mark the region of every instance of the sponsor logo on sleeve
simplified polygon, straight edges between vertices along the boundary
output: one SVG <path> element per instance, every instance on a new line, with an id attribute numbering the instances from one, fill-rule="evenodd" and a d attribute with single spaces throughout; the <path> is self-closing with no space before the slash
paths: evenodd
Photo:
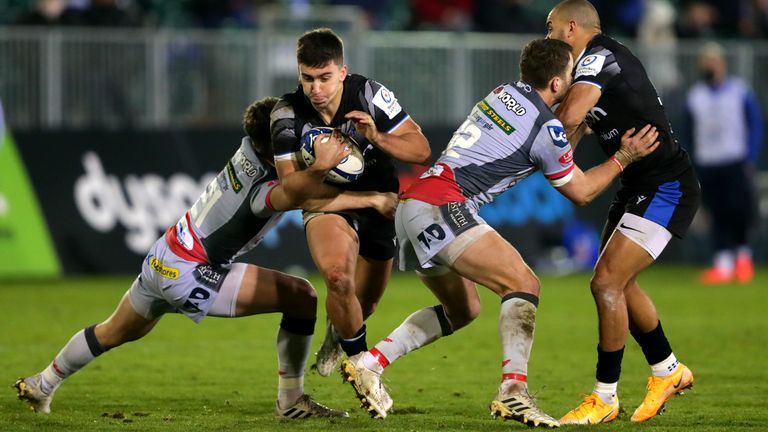
<path id="1" fill-rule="evenodd" d="M 572 149 L 568 149 L 567 152 L 560 156 L 560 158 L 558 159 L 561 164 L 566 165 L 570 164 L 573 160 L 573 154 Z"/>
<path id="2" fill-rule="evenodd" d="M 602 55 L 588 55 L 583 58 L 579 63 L 576 69 L 575 78 L 578 78 L 582 76 L 595 76 L 602 70 L 606 57 Z"/>
<path id="3" fill-rule="evenodd" d="M 386 88 L 382 86 L 375 95 L 372 101 L 376 107 L 380 108 L 387 116 L 391 120 L 402 111 L 402 108 L 395 97 L 393 93 Z"/>
<path id="4" fill-rule="evenodd" d="M 174 280 L 177 280 L 179 276 L 179 270 L 175 268 L 165 265 L 158 260 L 154 255 L 150 255 L 147 260 L 150 267 L 158 273 L 161 277 Z"/>
<path id="5" fill-rule="evenodd" d="M 546 126 L 550 136 L 552 140 L 555 145 L 562 148 L 568 145 L 568 141 L 565 130 L 561 126 L 555 125 Z"/>

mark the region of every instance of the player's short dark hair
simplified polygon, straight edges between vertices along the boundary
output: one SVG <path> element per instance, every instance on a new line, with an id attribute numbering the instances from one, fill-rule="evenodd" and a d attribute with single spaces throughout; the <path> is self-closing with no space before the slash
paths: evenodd
<path id="1" fill-rule="evenodd" d="M 601 33 L 601 26 L 599 14 L 592 3 L 587 0 L 563 0 L 552 9 L 563 19 L 567 21 L 573 20 L 586 29 L 590 29 Z"/>
<path id="2" fill-rule="evenodd" d="M 247 108 L 243 116 L 243 128 L 245 132 L 250 138 L 255 151 L 268 162 L 273 161 L 274 155 L 271 143 L 270 122 L 270 113 L 278 101 L 277 97 L 265 97 L 254 102 Z"/>
<path id="3" fill-rule="evenodd" d="M 570 60 L 571 46 L 565 42 L 553 39 L 536 39 L 527 44 L 522 52 L 520 63 L 520 72 L 521 80 L 537 89 L 542 89 L 546 87 L 551 79 L 556 76 L 562 76 L 572 71 L 566 69 Z"/>
<path id="4" fill-rule="evenodd" d="M 302 35 L 299 39 L 297 45 L 297 60 L 299 64 L 315 68 L 326 66 L 329 62 L 333 62 L 339 65 L 343 65 L 344 60 L 342 40 L 330 28 L 319 28 L 310 31 Z"/>

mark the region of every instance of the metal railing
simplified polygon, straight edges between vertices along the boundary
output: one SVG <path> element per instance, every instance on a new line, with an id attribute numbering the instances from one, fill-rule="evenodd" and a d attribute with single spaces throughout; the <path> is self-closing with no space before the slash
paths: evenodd
<path id="1" fill-rule="evenodd" d="M 0 94 L 10 126 L 17 129 L 54 128 L 121 127 L 145 128 L 237 125 L 245 106 L 258 97 L 283 94 L 294 89 L 297 83 L 295 44 L 298 33 L 286 34 L 268 30 L 219 32 L 200 31 L 3 28 L 0 33 Z M 346 43 L 346 58 L 351 71 L 364 74 L 383 83 L 393 90 L 405 109 L 421 124 L 454 124 L 464 117 L 470 106 L 499 83 L 517 79 L 520 50 L 530 40 L 541 35 L 472 34 L 418 32 L 406 33 L 373 32 L 352 28 L 342 35 Z M 643 60 L 673 118 L 683 99 L 684 91 L 696 77 L 696 58 L 699 42 L 688 42 L 670 46 L 636 46 L 629 44 Z M 768 83 L 758 78 L 768 73 L 768 43 L 726 43 L 730 69 L 752 84 L 764 106 L 768 106 Z"/>

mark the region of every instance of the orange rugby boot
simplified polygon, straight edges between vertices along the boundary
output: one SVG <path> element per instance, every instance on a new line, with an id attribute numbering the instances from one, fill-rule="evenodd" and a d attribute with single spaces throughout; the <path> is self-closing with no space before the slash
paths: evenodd
<path id="1" fill-rule="evenodd" d="M 618 397 L 615 398 L 613 404 L 604 403 L 597 394 L 593 393 L 585 396 L 583 402 L 578 406 L 563 416 L 559 421 L 561 425 L 570 424 L 593 424 L 606 423 L 616 419 L 619 413 L 619 402 Z"/>
<path id="2" fill-rule="evenodd" d="M 663 377 L 651 376 L 648 381 L 647 388 L 647 393 L 643 401 L 631 417 L 631 421 L 636 422 L 640 422 L 645 421 L 662 412 L 667 401 L 675 395 L 682 394 L 684 390 L 692 387 L 694 380 L 691 370 L 681 362 L 675 371 L 670 375 Z"/>

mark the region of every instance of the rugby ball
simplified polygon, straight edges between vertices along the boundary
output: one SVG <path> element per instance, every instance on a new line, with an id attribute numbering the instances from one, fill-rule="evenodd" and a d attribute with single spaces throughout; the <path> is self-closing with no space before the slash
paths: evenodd
<path id="1" fill-rule="evenodd" d="M 365 166 L 364 157 L 354 138 L 342 133 L 344 139 L 346 143 L 351 149 L 351 153 L 346 157 L 334 168 L 328 172 L 326 180 L 336 183 L 348 183 L 357 180 L 363 173 Z M 333 132 L 333 128 L 327 127 L 315 127 L 304 133 L 301 138 L 301 151 L 302 157 L 307 167 L 311 166 L 315 161 L 314 143 L 316 139 L 330 139 L 330 137 L 323 135 L 329 135 Z"/>

